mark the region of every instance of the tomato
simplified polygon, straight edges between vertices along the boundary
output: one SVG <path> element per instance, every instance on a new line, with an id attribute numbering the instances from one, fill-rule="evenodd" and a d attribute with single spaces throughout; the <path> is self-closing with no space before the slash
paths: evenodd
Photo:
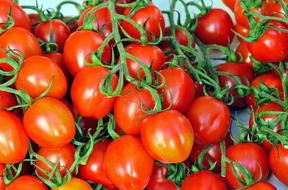
<path id="1" fill-rule="evenodd" d="M 40 99 L 33 103 L 25 113 L 24 116 L 23 122 L 27 133 L 30 138 L 41 147 L 50 148 L 56 148 L 61 147 L 69 143 L 73 140 L 75 134 L 76 128 L 75 128 L 73 115 L 67 106 L 59 100 L 49 97 L 44 98 Z"/>
<path id="2" fill-rule="evenodd" d="M 29 140 L 25 132 L 21 121 L 18 117 L 11 113 L 4 110 L 0 110 L 0 134 L 1 138 L 0 145 L 0 163 L 11 164 L 15 163 L 20 162 L 24 159 L 27 153 Z"/>
<path id="3" fill-rule="evenodd" d="M 104 38 L 101 34 L 91 31 L 86 30 L 84 31 L 77 31 L 71 34 L 68 38 L 64 46 L 64 54 L 63 52 L 65 63 L 70 72 L 74 77 L 82 68 L 87 67 L 84 60 L 92 60 L 88 57 L 94 52 L 96 52 L 101 45 L 105 39 Z M 111 49 L 108 45 L 104 49 L 101 59 L 103 63 L 110 63 L 111 59 Z"/>
<path id="4" fill-rule="evenodd" d="M 269 153 L 269 163 L 272 171 L 275 176 L 283 183 L 287 186 L 288 184 L 288 175 L 287 171 L 288 167 L 288 152 L 287 148 L 280 144 L 278 144 L 277 147 L 273 147 Z"/>
<path id="5" fill-rule="evenodd" d="M 62 20 L 57 19 L 54 19 L 38 24 L 36 28 L 35 29 L 35 33 L 34 31 L 35 36 L 44 42 L 56 43 L 58 46 L 58 51 L 62 52 L 66 40 L 69 36 L 71 33 L 70 29 L 69 28 Z"/>
<path id="6" fill-rule="evenodd" d="M 144 63 L 147 67 L 151 67 L 154 70 L 158 71 L 161 69 L 165 62 L 165 55 L 164 53 L 159 47 L 151 45 L 144 45 L 136 43 L 128 45 L 125 49 L 127 53 L 133 56 Z M 141 65 L 137 62 L 127 58 L 126 62 L 127 64 L 129 74 L 134 78 L 137 79 L 143 78 L 145 75 Z"/>
<path id="7" fill-rule="evenodd" d="M 179 189 L 172 181 L 168 180 L 163 180 L 165 181 L 160 181 L 154 184 L 148 188 L 146 189 L 151 190 L 179 190 Z"/>
<path id="8" fill-rule="evenodd" d="M 76 76 L 72 84 L 71 93 L 71 97 L 74 105 L 80 115 L 86 117 L 92 117 L 98 119 L 102 118 L 106 116 L 110 113 L 113 108 L 114 102 L 115 102 L 115 98 L 106 97 L 101 93 L 99 88 L 100 84 L 104 77 L 108 74 L 109 70 L 103 67 L 98 66 L 86 68 L 79 72 Z M 113 75 L 112 80 L 112 88 L 116 88 L 118 80 L 118 77 L 115 75 Z"/>
<path id="9" fill-rule="evenodd" d="M 154 186 L 154 184 L 159 182 L 167 180 L 166 179 L 166 175 L 168 171 L 168 168 L 164 166 L 160 166 L 155 164 L 153 168 L 153 171 L 151 176 L 147 187 L 148 189 L 153 186 Z"/>
<path id="10" fill-rule="evenodd" d="M 246 43 L 248 44 L 248 48 L 254 58 L 260 62 L 277 62 L 284 61 L 288 56 L 288 33 L 283 31 L 281 31 L 272 27 L 269 27 L 267 31 L 255 42 Z M 273 25 L 279 28 L 287 30 L 287 28 L 283 24 L 274 22 Z"/>
<path id="11" fill-rule="evenodd" d="M 79 170 L 79 176 L 82 179 L 88 180 L 98 184 L 100 184 L 108 188 L 109 189 L 114 187 L 113 183 L 111 181 L 108 177 L 104 168 L 103 162 L 105 153 L 106 153 L 108 147 L 111 142 L 110 140 L 103 140 L 94 146 L 93 151 L 89 157 L 88 162 L 84 165 L 80 165 Z"/>
<path id="12" fill-rule="evenodd" d="M 79 189 L 84 190 L 93 190 L 93 189 L 89 184 L 89 183 L 81 179 L 73 177 L 70 181 L 63 185 L 59 187 L 51 189 L 54 190 L 81 190 Z"/>
<path id="13" fill-rule="evenodd" d="M 0 91 L 0 110 L 2 109 L 6 109 L 16 105 L 17 103 L 16 99 L 14 95 L 10 93 L 2 91 Z"/>
<path id="14" fill-rule="evenodd" d="M 141 89 L 137 89 L 132 83 L 128 83 L 130 84 L 126 85 L 122 92 L 122 96 L 119 96 L 116 100 L 114 107 L 114 113 L 115 119 L 117 126 L 127 134 L 134 135 L 139 135 L 140 133 L 140 125 L 145 116 L 146 112 L 154 108 L 155 102 L 154 98 L 153 97 L 149 91 L 143 88 Z"/>
<path id="15" fill-rule="evenodd" d="M 183 115 L 179 112 L 175 110 L 171 110 L 147 116 L 142 122 L 140 126 L 141 132 L 141 137 L 145 148 L 152 157 L 157 160 L 164 163 L 179 163 L 185 161 L 189 156 L 191 152 L 194 141 L 194 134 L 193 129 L 188 119 Z"/>
<path id="16" fill-rule="evenodd" d="M 4 164 L 0 164 L 0 190 L 6 190 L 6 186 L 4 182 L 4 173 L 5 165 Z"/>
<path id="17" fill-rule="evenodd" d="M 247 37 L 250 32 L 250 29 L 248 29 L 238 24 L 237 23 L 234 27 L 235 31 L 239 34 L 245 37 Z M 240 37 L 237 36 L 238 40 L 241 42 L 245 41 Z"/>
<path id="18" fill-rule="evenodd" d="M 30 30 L 31 28 L 31 24 L 29 18 L 23 9 L 17 4 L 11 1 L 0 1 L 0 8 L 1 6 L 0 15 L 0 28 L 2 29 L 6 28 L 6 23 L 7 23 L 10 10 L 11 8 L 12 17 L 14 22 L 14 26 L 17 27 L 21 27 L 25 29 Z"/>
<path id="19" fill-rule="evenodd" d="M 29 175 L 25 176 L 21 176 L 15 179 L 6 189 L 7 190 L 17 190 L 22 189 L 39 190 L 48 190 L 47 186 L 39 179 L 38 178 L 33 176 L 28 176 Z"/>
<path id="20" fill-rule="evenodd" d="M 262 6 L 263 11 L 263 15 L 268 16 L 273 16 L 283 18 L 285 18 L 285 13 L 283 8 L 280 2 L 278 1 L 280 0 L 265 0 L 267 1 L 263 1 Z M 288 0 L 284 0 L 283 2 L 287 5 L 288 4 Z M 286 22 L 286 26 L 288 27 L 288 25 Z"/>
<path id="21" fill-rule="evenodd" d="M 35 29 L 37 25 L 41 22 L 41 20 L 38 13 L 32 13 L 28 14 L 28 16 L 30 20 L 32 27 L 31 32 L 34 34 Z"/>
<path id="22" fill-rule="evenodd" d="M 79 125 L 81 128 L 84 135 L 88 134 L 88 130 L 90 133 L 90 134 L 94 134 L 96 132 L 97 124 L 98 123 L 96 119 L 89 117 L 82 117 L 80 120 Z"/>
<path id="23" fill-rule="evenodd" d="M 235 4 L 237 0 L 222 0 L 224 4 L 228 7 L 233 11 L 234 9 Z"/>
<path id="24" fill-rule="evenodd" d="M 163 34 L 165 29 L 165 24 L 164 17 L 160 9 L 153 4 L 151 3 L 145 7 L 141 8 L 134 12 L 134 13 L 131 17 L 131 19 L 139 24 L 140 24 L 143 28 L 145 23 L 145 29 L 147 37 L 149 41 L 153 39 L 153 38 L 157 38 L 156 39 L 160 37 L 161 33 Z M 141 37 L 141 33 L 130 23 L 126 21 L 122 21 L 121 25 L 124 31 L 130 35 L 132 37 L 136 39 L 140 39 Z M 124 16 L 128 16 L 131 12 L 131 8 L 127 8 L 124 12 Z"/>
<path id="25" fill-rule="evenodd" d="M 41 48 L 36 37 L 31 33 L 27 30 L 19 27 L 15 27 L 10 29 L 4 33 L 0 36 L 0 47 L 7 49 L 11 49 L 20 51 L 22 54 L 24 58 L 28 58 L 28 57 L 37 55 L 41 55 Z"/>
<path id="26" fill-rule="evenodd" d="M 124 189 L 135 190 L 144 189 L 147 185 L 149 181 L 150 177 L 152 173 L 154 161 L 146 151 L 143 146 L 140 140 L 136 137 L 128 135 L 125 135 L 114 141 L 109 145 L 104 157 L 104 167 L 106 171 L 109 178 L 111 179 L 112 183 L 120 189 Z"/>
<path id="27" fill-rule="evenodd" d="M 206 190 L 210 189 L 217 190 L 228 190 L 224 180 L 219 176 L 209 171 L 204 170 L 192 174 L 187 177 L 183 182 L 182 185 L 181 190 Z"/>
<path id="28" fill-rule="evenodd" d="M 271 184 L 267 182 L 259 182 L 247 188 L 244 189 L 247 190 L 260 190 L 258 189 L 263 190 L 277 190 L 277 188 L 276 188 Z"/>
<path id="29" fill-rule="evenodd" d="M 195 33 L 204 44 L 215 44 L 219 45 L 226 46 L 232 42 L 234 36 L 233 29 L 233 23 L 231 18 L 227 12 L 221 9 L 216 9 L 214 8 L 209 11 L 206 15 L 199 18 L 198 20 L 198 24 L 195 30 Z"/>
<path id="30" fill-rule="evenodd" d="M 16 82 L 16 88 L 19 90 L 24 90 L 33 98 L 39 97 L 46 90 L 47 90 L 51 82 L 53 82 L 47 96 L 54 97 L 60 99 L 65 96 L 67 89 L 67 81 L 64 74 L 59 66 L 48 58 L 41 56 L 33 56 L 26 59 L 23 64 L 19 72 Z"/>
<path id="31" fill-rule="evenodd" d="M 222 102 L 212 97 L 208 96 L 204 96 L 196 99 L 191 105 L 186 115 L 190 121 L 193 128 L 195 132 L 196 140 L 198 143 L 205 144 L 212 144 L 219 143 L 223 139 L 224 139 L 230 127 L 230 123 L 231 119 L 230 112 L 227 106 Z"/>
<path id="32" fill-rule="evenodd" d="M 242 58 L 242 62 L 241 63 L 249 66 L 251 71 L 253 71 L 253 61 L 251 59 L 251 53 L 248 48 L 246 43 L 244 42 L 240 42 L 240 43 L 237 48 L 236 51 L 238 58 L 239 61 L 241 57 Z"/>
<path id="33" fill-rule="evenodd" d="M 269 169 L 268 158 L 266 153 L 264 149 L 260 146 L 256 144 L 252 143 L 241 143 L 243 144 L 238 144 L 234 145 L 229 148 L 228 149 L 226 153 L 227 158 L 232 161 L 240 164 L 250 171 L 255 180 L 257 180 L 260 178 L 261 181 L 266 179 L 269 173 Z M 226 180 L 231 188 L 235 189 L 238 188 L 242 187 L 241 183 L 238 180 L 236 176 L 233 172 L 233 171 L 232 167 L 230 163 L 226 163 Z M 238 170 L 240 169 L 236 169 L 237 172 L 241 177 L 244 181 L 243 174 Z"/>

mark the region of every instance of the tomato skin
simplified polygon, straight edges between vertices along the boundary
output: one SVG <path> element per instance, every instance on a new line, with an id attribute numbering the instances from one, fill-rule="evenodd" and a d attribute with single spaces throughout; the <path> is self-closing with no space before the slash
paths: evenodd
<path id="1" fill-rule="evenodd" d="M 237 24 L 234 26 L 236 32 L 245 37 L 247 37 L 249 35 L 250 31 L 250 29 L 248 29 L 241 25 Z M 243 43 L 244 41 L 242 38 L 237 36 L 238 40 Z"/>
<path id="2" fill-rule="evenodd" d="M 17 104 L 16 97 L 12 94 L 7 92 L 1 91 L 0 92 L 0 110 L 2 109 L 6 109 L 16 105 Z"/>
<path id="3" fill-rule="evenodd" d="M 197 28 L 196 26 L 195 32 L 196 34 L 199 38 L 204 44 L 215 44 L 225 46 L 232 42 L 234 36 L 233 29 L 233 23 L 231 18 L 227 12 L 221 9 L 212 9 L 212 10 L 208 12 L 205 16 L 199 18 Z"/>
<path id="4" fill-rule="evenodd" d="M 172 181 L 168 180 L 163 180 L 165 181 L 160 181 L 154 184 L 148 188 L 146 189 L 151 190 L 179 190 L 179 189 Z"/>
<path id="5" fill-rule="evenodd" d="M 108 147 L 112 141 L 108 140 L 103 140 L 94 146 L 93 151 L 90 156 L 86 164 L 84 165 L 80 165 L 79 170 L 79 177 L 82 179 L 89 180 L 93 182 L 98 184 L 102 184 L 104 186 L 109 189 L 112 188 L 116 188 L 108 177 L 104 168 L 103 162 L 104 158 L 104 156 Z"/>
<path id="6" fill-rule="evenodd" d="M 264 149 L 260 146 L 256 144 L 252 143 L 240 143 L 242 144 L 237 144 L 232 146 L 227 150 L 226 154 L 227 158 L 233 161 L 243 165 L 245 167 L 250 171 L 256 181 L 259 179 L 262 171 L 262 174 L 261 181 L 266 179 L 269 173 L 269 169 L 268 158 L 266 153 Z M 230 187 L 234 189 L 239 188 L 242 186 L 233 172 L 232 166 L 228 163 L 226 165 L 226 180 Z M 238 170 L 237 169 L 238 174 L 242 177 L 242 173 Z"/>
<path id="7" fill-rule="evenodd" d="M 18 27 L 14 27 L 3 33 L 0 37 L 0 47 L 7 49 L 11 48 L 15 50 L 16 49 L 22 52 L 24 59 L 29 57 L 31 56 L 40 55 L 42 54 L 40 45 L 39 44 L 37 39 L 32 33 L 25 29 Z"/>
<path id="8" fill-rule="evenodd" d="M 48 190 L 47 186 L 39 179 L 38 178 L 33 176 L 28 176 L 29 175 L 25 176 L 21 176 L 15 179 L 6 189 L 7 190 L 16 190 L 23 189 L 40 190 Z"/>
<path id="9" fill-rule="evenodd" d="M 237 0 L 222 0 L 224 4 L 228 7 L 233 11 L 235 6 L 235 4 Z"/>
<path id="10" fill-rule="evenodd" d="M 263 190 L 277 190 L 277 188 L 276 188 L 271 184 L 267 182 L 259 182 L 247 188 L 244 189 L 247 190 L 260 190 L 258 189 Z"/>
<path id="11" fill-rule="evenodd" d="M 102 118 L 106 116 L 110 113 L 113 108 L 114 102 L 115 102 L 115 98 L 106 97 L 101 93 L 99 88 L 100 84 L 103 79 L 109 72 L 109 70 L 103 67 L 98 66 L 86 68 L 79 72 L 74 79 L 71 90 L 71 97 L 74 105 L 76 109 L 81 116 L 88 117 L 92 117 L 98 119 Z M 112 88 L 116 88 L 118 80 L 118 77 L 115 75 L 113 75 L 112 82 Z"/>
<path id="12" fill-rule="evenodd" d="M 109 145 L 104 158 L 104 167 L 106 171 L 108 176 L 111 180 L 115 186 L 116 186 L 121 190 L 135 190 L 144 189 L 147 185 L 149 181 L 150 177 L 152 173 L 154 161 L 146 151 L 139 138 L 129 135 L 125 135 L 114 141 Z"/>
<path id="13" fill-rule="evenodd" d="M 115 102 L 114 109 L 114 113 L 115 119 L 117 126 L 127 134 L 132 135 L 139 135 L 140 133 L 140 125 L 145 116 L 145 111 L 149 111 L 148 110 L 153 108 L 155 104 L 155 100 L 153 98 L 152 94 L 147 90 L 143 88 L 141 89 L 135 89 L 135 84 L 134 86 L 131 82 L 124 87 L 124 88 L 122 92 L 123 95 L 117 98 Z"/>
<path id="14" fill-rule="evenodd" d="M 67 106 L 59 100 L 49 97 L 45 97 L 33 103 L 25 113 L 23 121 L 25 129 L 29 137 L 36 143 L 41 147 L 50 148 L 56 148 L 61 147 L 69 143 L 73 140 L 75 134 L 76 128 L 75 128 L 73 115 Z"/>
<path id="15" fill-rule="evenodd" d="M 148 116 L 143 120 L 140 126 L 141 132 L 141 136 L 144 146 L 147 151 L 154 159 L 164 163 L 179 163 L 185 161 L 189 156 L 191 152 L 193 146 L 194 140 L 194 134 L 193 129 L 188 119 L 183 115 L 179 112 L 175 110 L 170 110 L 163 112 L 159 113 Z"/>
<path id="16" fill-rule="evenodd" d="M 265 0 L 267 1 L 263 1 L 262 5 L 263 13 L 264 16 L 272 16 L 281 18 L 285 18 L 285 13 L 281 4 L 278 0 Z M 284 0 L 284 3 L 288 4 L 288 0 Z M 282 23 L 285 24 L 288 28 L 288 24 L 286 23 Z"/>
<path id="17" fill-rule="evenodd" d="M 0 143 L 0 163 L 10 164 L 17 163 L 23 160 L 25 157 L 27 153 L 29 140 L 25 132 L 21 121 L 18 117 L 13 114 L 9 112 L 4 110 L 0 110 L 0 134 L 2 138 L 1 142 Z"/>
<path id="18" fill-rule="evenodd" d="M 89 183 L 79 178 L 77 178 L 73 177 L 69 182 L 59 187 L 51 189 L 52 190 L 81 190 L 79 189 L 84 190 L 93 190 L 93 189 L 89 184 Z"/>
<path id="19" fill-rule="evenodd" d="M 86 67 L 85 60 L 87 57 L 87 61 L 90 60 L 89 57 L 93 52 L 97 51 L 105 39 L 104 38 L 101 34 L 92 31 L 86 30 L 84 31 L 77 31 L 71 34 L 66 41 L 65 45 L 64 46 L 64 52 L 63 52 L 65 63 L 66 64 L 68 69 L 73 76 L 74 76 L 82 69 Z M 101 59 L 104 63 L 110 63 L 111 59 L 111 49 L 109 46 L 105 46 Z"/>
<path id="20" fill-rule="evenodd" d="M 253 72 L 253 62 L 250 57 L 251 55 L 251 53 L 248 48 L 246 43 L 244 42 L 240 42 L 240 43 L 237 48 L 236 51 L 239 61 L 242 56 L 243 62 L 242 60 L 242 64 L 248 65 Z"/>
<path id="21" fill-rule="evenodd" d="M 202 171 L 197 172 L 190 175 L 183 181 L 181 189 L 182 190 L 224 190 L 228 190 L 228 189 L 223 179 L 219 176 L 211 172 L 206 170 L 202 170 Z"/>
<path id="22" fill-rule="evenodd" d="M 69 28 L 62 20 L 57 19 L 54 19 L 38 24 L 36 28 L 35 29 L 34 35 L 38 38 L 45 42 L 53 42 L 57 44 L 60 52 L 62 53 L 65 42 L 71 33 L 70 29 Z"/>
<path id="23" fill-rule="evenodd" d="M 231 118 L 229 109 L 224 103 L 212 97 L 208 96 L 204 96 L 196 99 L 191 105 L 186 115 L 190 121 L 195 133 L 196 139 L 197 142 L 203 144 L 214 144 L 219 143 L 223 139 L 224 139 L 230 127 L 230 122 Z M 207 110 L 211 110 L 208 113 Z"/>

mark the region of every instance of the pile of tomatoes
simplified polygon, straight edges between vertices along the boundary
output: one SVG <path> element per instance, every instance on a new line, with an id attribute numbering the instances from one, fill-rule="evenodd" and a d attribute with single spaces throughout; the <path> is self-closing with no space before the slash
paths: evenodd
<path id="1" fill-rule="evenodd" d="M 64 1 L 54 9 L 43 10 L 40 6 L 21 6 L 11 0 L 0 0 L 0 190 L 17 190 L 21 189 L 40 190 L 90 190 L 94 189 L 125 190 L 209 190 L 243 189 L 250 190 L 276 190 L 266 179 L 273 173 L 284 185 L 288 186 L 288 6 L 287 0 L 223 0 L 235 14 L 236 24 L 225 10 L 214 8 L 201 1 L 189 1 L 171 0 L 169 10 L 162 11 L 149 0 L 85 0 L 82 5 L 72 1 Z M 251 114 L 249 126 L 238 120 L 234 113 L 248 108 Z M 68 4 L 75 6 L 79 12 L 79 17 L 64 16 L 60 11 Z M 236 124 L 240 132 L 240 137 L 231 134 L 231 123 Z M 229 47 L 235 39 L 239 45 L 235 50 Z M 183 15 L 176 8 L 178 4 L 183 5 Z M 26 14 L 25 9 L 31 9 L 36 13 Z M 221 56 L 215 58 L 215 52 L 221 52 Z M 215 61 L 222 63 L 216 66 Z"/>

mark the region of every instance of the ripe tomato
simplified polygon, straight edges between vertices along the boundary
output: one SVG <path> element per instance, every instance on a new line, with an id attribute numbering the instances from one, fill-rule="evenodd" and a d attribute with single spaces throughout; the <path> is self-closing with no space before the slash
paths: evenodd
<path id="1" fill-rule="evenodd" d="M 84 31 L 77 31 L 71 34 L 68 38 L 64 46 L 64 54 L 63 52 L 65 63 L 71 74 L 74 76 L 82 69 L 86 67 L 85 60 L 89 61 L 92 58 L 88 57 L 94 52 L 96 52 L 101 45 L 105 39 L 104 38 L 101 34 L 92 31 L 86 30 Z M 105 63 L 110 63 L 111 59 L 111 48 L 108 46 L 106 46 L 101 57 L 102 62 Z"/>
<path id="2" fill-rule="evenodd" d="M 50 148 L 56 148 L 61 147 L 71 142 L 74 137 L 76 129 L 74 123 L 74 119 L 72 114 L 68 107 L 63 103 L 59 100 L 49 97 L 45 97 L 33 103 L 25 113 L 24 116 L 23 122 L 27 133 L 30 138 L 41 147 Z"/>
<path id="3" fill-rule="evenodd" d="M 38 13 L 32 13 L 28 14 L 28 16 L 30 20 L 32 26 L 31 31 L 33 34 L 34 34 L 36 26 L 41 22 L 41 20 Z"/>
<path id="4" fill-rule="evenodd" d="M 134 13 L 131 17 L 131 19 L 139 24 L 140 24 L 143 28 L 145 23 L 145 29 L 147 37 L 149 41 L 154 38 L 158 39 L 160 35 L 164 33 L 165 28 L 165 24 L 164 17 L 160 9 L 153 4 L 151 2 L 148 6 L 141 8 L 134 12 Z M 141 35 L 137 28 L 136 28 L 130 23 L 124 20 L 121 24 L 122 27 L 125 31 L 127 33 L 132 37 L 136 39 L 140 39 Z M 128 16 L 130 14 L 131 8 L 127 8 L 124 12 L 124 16 Z"/>
<path id="5" fill-rule="evenodd" d="M 140 133 L 140 125 L 145 116 L 146 112 L 154 108 L 155 102 L 154 98 L 153 97 L 149 91 L 143 88 L 141 89 L 137 89 L 132 83 L 128 83 L 130 84 L 126 85 L 122 92 L 122 96 L 119 96 L 116 100 L 114 107 L 114 113 L 115 119 L 117 126 L 127 134 L 132 135 L 139 135 Z"/>
<path id="6" fill-rule="evenodd" d="M 39 179 L 38 178 L 33 176 L 28 176 L 29 175 L 25 176 L 21 176 L 15 179 L 6 189 L 7 190 L 17 190 L 22 189 L 39 190 L 48 190 L 47 186 Z"/>
<path id="7" fill-rule="evenodd" d="M 109 70 L 103 67 L 98 66 L 94 67 L 89 67 L 84 69 L 77 74 L 72 84 L 71 93 L 71 97 L 74 105 L 80 115 L 86 117 L 93 117 L 97 119 L 103 118 L 109 114 L 113 108 L 114 102 L 115 102 L 115 98 L 106 97 L 101 93 L 99 88 L 100 84 L 104 77 L 108 74 Z M 118 77 L 115 75 L 113 75 L 112 82 L 112 88 L 116 88 L 118 80 Z"/>
<path id="8" fill-rule="evenodd" d="M 245 37 L 247 37 L 250 32 L 250 29 L 248 29 L 238 24 L 237 23 L 234 27 L 235 31 L 239 34 Z M 245 41 L 240 37 L 237 36 L 238 40 L 241 42 Z"/>
<path id="9" fill-rule="evenodd" d="M 152 157 L 157 160 L 164 163 L 179 163 L 185 161 L 189 156 L 191 152 L 193 146 L 194 140 L 194 134 L 193 129 L 188 119 L 183 115 L 179 112 L 175 110 L 170 110 L 163 112 L 159 113 L 148 116 L 143 120 L 140 126 L 141 132 L 141 137 L 145 148 Z"/>
<path id="10" fill-rule="evenodd" d="M 206 15 L 199 18 L 197 28 L 196 26 L 195 32 L 196 34 L 199 38 L 204 44 L 215 44 L 225 46 L 232 42 L 234 36 L 233 29 L 233 23 L 231 18 L 227 12 L 221 9 L 216 9 L 214 8 L 206 14 Z"/>
<path id="11" fill-rule="evenodd" d="M 58 46 L 58 51 L 62 52 L 66 40 L 69 36 L 71 33 L 69 27 L 61 20 L 57 19 L 54 19 L 38 24 L 36 28 L 35 29 L 34 35 L 41 40 L 45 42 L 52 42 L 57 44 Z"/>
<path id="12" fill-rule="evenodd" d="M 6 186 L 4 182 L 4 174 L 5 164 L 0 164 L 0 190 L 6 190 Z"/>
<path id="13" fill-rule="evenodd" d="M 47 96 L 54 97 L 60 99 L 65 96 L 67 89 L 67 81 L 64 74 L 59 66 L 48 58 L 41 56 L 33 56 L 26 59 L 23 64 L 19 72 L 16 82 L 16 88 L 19 90 L 24 90 L 33 98 L 39 97 L 45 90 L 47 90 L 51 82 L 53 81 L 52 85 L 47 95 Z"/>
<path id="14" fill-rule="evenodd" d="M 237 0 L 222 0 L 224 4 L 228 7 L 233 11 L 235 6 L 235 4 Z"/>
<path id="15" fill-rule="evenodd" d="M 90 117 L 82 117 L 80 120 L 79 125 L 81 128 L 84 135 L 87 135 L 89 130 L 90 134 L 94 134 L 96 132 L 97 124 L 97 122 L 98 124 L 97 119 Z"/>
<path id="16" fill-rule="evenodd" d="M 161 182 L 165 181 L 166 179 L 166 175 L 168 171 L 168 168 L 163 166 L 154 165 L 152 174 L 150 178 L 149 182 L 147 186 L 147 189 L 153 189 L 153 186 L 158 183 Z"/>
<path id="17" fill-rule="evenodd" d="M 283 8 L 281 4 L 278 0 L 265 0 L 267 1 L 263 1 L 262 6 L 263 11 L 263 15 L 268 16 L 274 16 L 282 18 L 285 18 L 285 13 Z M 284 3 L 288 4 L 288 0 L 284 0 Z M 288 25 L 286 22 L 286 26 L 288 27 Z"/>
<path id="18" fill-rule="evenodd" d="M 246 43 L 244 42 L 240 42 L 240 43 L 237 48 L 236 51 L 238 58 L 239 61 L 241 57 L 243 60 L 242 59 L 242 64 L 248 65 L 253 72 L 253 61 L 251 59 L 251 53 L 248 48 Z"/>
<path id="19" fill-rule="evenodd" d="M 6 109 L 16 105 L 17 103 L 16 99 L 14 95 L 10 93 L 2 91 L 0 91 L 0 110 L 2 109 Z"/>
<path id="20" fill-rule="evenodd" d="M 93 189 L 89 184 L 89 183 L 81 179 L 73 177 L 70 181 L 65 184 L 59 187 L 55 188 L 51 189 L 53 190 L 93 190 Z"/>
<path id="21" fill-rule="evenodd" d="M 197 142 L 203 144 L 212 144 L 219 143 L 223 139 L 224 139 L 230 127 L 230 123 L 231 119 L 230 112 L 227 106 L 222 102 L 212 97 L 208 96 L 204 96 L 196 99 L 191 105 L 186 115 L 190 121 L 195 133 L 196 139 Z"/>
<path id="22" fill-rule="evenodd" d="M 277 190 L 273 185 L 267 182 L 259 182 L 249 187 L 244 189 L 245 190 Z"/>
<path id="23" fill-rule="evenodd" d="M 147 185 L 149 181 L 150 177 L 152 173 L 154 160 L 150 156 L 146 151 L 143 146 L 141 142 L 138 138 L 129 135 L 125 135 L 114 141 L 109 145 L 104 157 L 104 167 L 106 171 L 109 178 L 111 179 L 112 183 L 120 189 L 124 189 L 135 190 L 144 189 Z"/>
<path id="24" fill-rule="evenodd" d="M 257 180 L 261 177 L 261 181 L 266 179 L 269 173 L 269 169 L 268 158 L 266 153 L 264 149 L 260 146 L 256 144 L 252 143 L 241 143 L 243 144 L 238 144 L 234 145 L 229 148 L 228 149 L 226 153 L 227 158 L 232 161 L 240 164 L 250 171 L 255 180 Z M 236 176 L 233 171 L 232 167 L 230 163 L 226 163 L 226 180 L 231 188 L 235 189 L 238 188 L 242 187 L 241 183 L 238 180 Z M 243 174 L 238 170 L 240 169 L 236 169 L 237 172 L 241 177 L 244 180 Z"/>
<path id="25" fill-rule="evenodd" d="M 280 181 L 286 185 L 288 185 L 288 175 L 287 171 L 288 167 L 288 150 L 283 145 L 279 144 L 278 143 L 277 147 L 273 147 L 270 152 L 269 155 L 269 162 L 271 169 L 273 173 Z"/>
<path id="26" fill-rule="evenodd" d="M 106 153 L 108 147 L 111 142 L 110 140 L 103 140 L 94 146 L 93 152 L 91 154 L 86 164 L 84 165 L 80 165 L 79 170 L 79 177 L 82 179 L 88 180 L 98 184 L 100 184 L 104 186 L 109 189 L 111 189 L 115 187 L 111 181 L 108 177 L 104 168 L 103 162 L 105 153 Z"/>
<path id="27" fill-rule="evenodd" d="M 7 49 L 19 50 L 23 55 L 24 58 L 28 58 L 28 57 L 37 55 L 41 55 L 41 48 L 36 37 L 31 33 L 27 30 L 19 27 L 15 27 L 10 29 L 4 33 L 0 36 L 0 47 Z"/>
<path id="28" fill-rule="evenodd" d="M 179 189 L 172 181 L 168 180 L 162 180 L 164 181 L 159 181 L 148 188 L 146 189 L 149 190 L 179 190 Z"/>
<path id="29" fill-rule="evenodd" d="M 27 153 L 29 140 L 25 132 L 21 121 L 18 117 L 11 113 L 4 110 L 0 110 L 0 134 L 1 138 L 0 145 L 0 163 L 11 164 L 21 162 L 25 157 Z"/>
<path id="30" fill-rule="evenodd" d="M 181 190 L 206 190 L 210 189 L 217 190 L 228 190 L 224 180 L 219 176 L 209 171 L 204 170 L 192 174 L 187 177 L 182 184 Z"/>

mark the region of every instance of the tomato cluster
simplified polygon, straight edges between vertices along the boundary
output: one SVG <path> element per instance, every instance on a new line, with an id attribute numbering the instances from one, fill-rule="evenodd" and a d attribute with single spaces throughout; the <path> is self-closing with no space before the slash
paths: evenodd
<path id="1" fill-rule="evenodd" d="M 21 6 L 11 0 L 0 0 L 0 190 L 17 190 L 21 189 L 42 190 L 90 190 L 94 189 L 123 190 L 208 190 L 244 189 L 249 190 L 272 190 L 277 189 L 266 180 L 271 172 L 288 187 L 288 72 L 288 31 L 287 0 L 252 1 L 248 0 L 222 0 L 235 14 L 236 24 L 226 11 L 193 1 L 170 0 L 170 9 L 162 12 L 151 0 L 120 0 L 102 1 L 86 0 L 82 5 L 72 1 L 64 1 L 54 9 L 43 10 L 40 6 Z M 77 17 L 63 16 L 60 9 L 67 4 L 72 4 L 80 11 Z M 251 110 L 249 126 L 238 120 L 235 113 L 244 109 Z M 182 4 L 186 14 L 177 16 L 177 3 Z M 231 127 L 236 124 L 241 132 L 239 137 L 232 134 Z M 234 49 L 230 48 L 234 40 L 240 45 Z M 24 9 L 31 9 L 37 13 L 27 14 Z M 215 61 L 221 61 L 221 65 L 215 65 Z M 194 13 L 195 8 L 200 10 Z"/>

